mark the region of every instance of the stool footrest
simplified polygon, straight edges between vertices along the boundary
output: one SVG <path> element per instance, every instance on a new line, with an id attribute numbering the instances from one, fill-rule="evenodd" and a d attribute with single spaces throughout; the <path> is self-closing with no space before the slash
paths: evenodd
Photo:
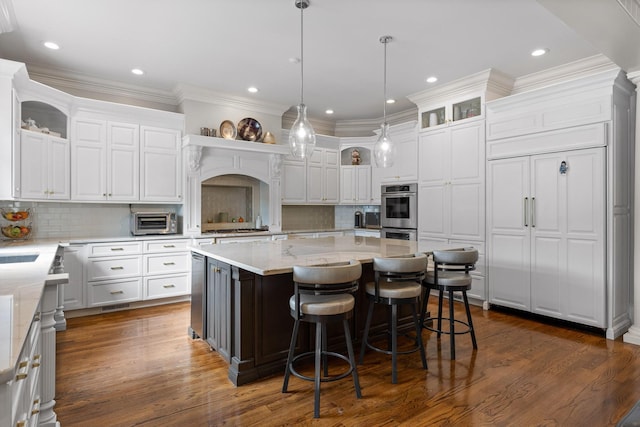
<path id="1" fill-rule="evenodd" d="M 330 356 L 341 359 L 347 363 L 349 367 L 346 371 L 337 375 L 329 376 L 325 377 L 321 377 L 320 382 L 329 382 L 338 380 L 346 377 L 352 374 L 354 367 L 351 363 L 348 357 L 339 353 L 328 351 L 322 351 L 320 356 Z M 295 356 L 291 361 L 290 370 L 292 374 L 298 378 L 309 381 L 315 381 L 314 377 L 307 376 L 300 373 L 296 370 L 294 364 L 299 360 L 303 358 L 312 358 L 316 355 L 314 351 L 309 351 Z"/>
<path id="2" fill-rule="evenodd" d="M 436 317 L 432 317 L 424 319 L 423 328 L 430 331 L 442 334 L 451 334 L 451 330 L 440 330 L 435 327 L 431 326 L 424 326 L 429 322 L 433 323 L 439 319 Z M 455 330 L 454 334 L 457 335 L 471 333 L 472 329 L 468 323 L 457 319 L 453 319 L 454 322 L 458 324 L 464 325 L 467 329 L 461 330 L 462 331 Z M 448 323 L 452 320 L 444 317 L 441 319 L 443 323 L 447 322 Z"/>
<path id="3" fill-rule="evenodd" d="M 373 345 L 369 342 L 367 340 L 366 345 L 368 348 L 383 354 L 392 355 L 392 351 L 391 350 L 387 350 Z M 415 347 L 407 350 L 397 351 L 396 354 L 410 354 L 420 350 L 420 346 L 416 344 Z"/>

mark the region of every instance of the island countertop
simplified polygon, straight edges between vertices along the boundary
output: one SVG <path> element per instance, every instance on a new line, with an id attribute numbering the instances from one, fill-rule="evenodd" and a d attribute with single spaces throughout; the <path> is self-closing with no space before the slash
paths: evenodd
<path id="1" fill-rule="evenodd" d="M 193 251 L 253 273 L 265 276 L 292 272 L 293 265 L 320 265 L 329 263 L 342 262 L 354 259 L 364 263 L 371 262 L 374 257 L 382 257 L 408 255 L 419 252 L 428 252 L 434 249 L 449 249 L 455 247 L 443 244 L 438 244 L 437 248 L 418 247 L 418 242 L 384 238 L 351 236 L 343 236 L 308 239 L 297 239 L 209 245 L 203 245 L 198 248 L 192 248 Z"/>

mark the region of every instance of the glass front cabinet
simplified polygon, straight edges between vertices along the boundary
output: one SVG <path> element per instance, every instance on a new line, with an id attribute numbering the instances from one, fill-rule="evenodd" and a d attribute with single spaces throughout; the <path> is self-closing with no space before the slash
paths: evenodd
<path id="1" fill-rule="evenodd" d="M 440 106 L 428 107 L 424 110 L 421 109 L 420 117 L 421 121 L 421 129 L 431 128 L 437 126 L 453 124 L 457 122 L 474 118 L 482 117 L 484 113 L 482 95 L 453 101 Z"/>

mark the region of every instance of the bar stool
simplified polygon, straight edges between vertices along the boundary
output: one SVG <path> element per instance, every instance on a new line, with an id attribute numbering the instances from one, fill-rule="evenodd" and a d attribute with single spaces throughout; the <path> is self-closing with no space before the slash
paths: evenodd
<path id="1" fill-rule="evenodd" d="M 427 266 L 427 256 L 423 254 L 417 254 L 409 257 L 374 258 L 373 263 L 375 282 L 366 283 L 366 291 L 369 301 L 369 306 L 360 354 L 359 363 L 363 364 L 364 354 L 367 347 L 379 352 L 392 355 L 392 383 L 397 384 L 397 354 L 407 354 L 420 350 L 423 368 L 427 369 L 426 355 L 421 336 L 421 328 L 418 320 L 417 311 L 422 291 L 421 285 Z M 368 337 L 375 303 L 387 305 L 391 307 L 390 331 L 391 335 L 391 349 L 382 349 L 371 344 Z M 416 332 L 415 347 L 404 351 L 398 351 L 397 342 L 398 305 L 407 304 L 411 305 L 412 313 Z"/>
<path id="2" fill-rule="evenodd" d="M 478 259 L 478 253 L 476 249 L 464 249 L 462 250 L 455 250 L 433 251 L 433 257 L 434 267 L 433 271 L 428 271 L 422 284 L 426 289 L 426 294 L 423 300 L 421 312 L 421 324 L 423 328 L 436 332 L 439 339 L 442 334 L 449 334 L 451 359 L 455 361 L 455 335 L 469 333 L 472 339 L 473 348 L 477 350 L 477 343 L 471 316 L 467 294 L 467 290 L 471 289 L 472 279 L 469 272 L 475 269 L 475 264 Z M 426 309 L 431 289 L 439 290 L 438 311 L 438 316 L 425 318 Z M 467 322 L 454 318 L 454 292 L 461 292 L 467 316 Z M 444 319 L 449 321 L 449 330 L 442 330 L 443 310 L 443 293 L 448 291 L 449 307 L 449 317 Z M 456 332 L 455 323 L 462 324 L 466 328 Z M 428 325 L 437 319 L 437 328 Z"/>
<path id="3" fill-rule="evenodd" d="M 287 392 L 290 374 L 315 383 L 314 418 L 319 418 L 320 406 L 320 382 L 334 381 L 352 375 L 357 398 L 361 398 L 361 393 L 348 321 L 352 316 L 355 300 L 353 293 L 357 291 L 362 268 L 358 261 L 353 260 L 348 263 L 333 264 L 324 266 L 293 266 L 294 293 L 289 300 L 290 313 L 295 320 L 287 361 L 282 392 Z M 327 351 L 326 323 L 338 320 L 342 320 L 347 348 L 348 357 L 338 353 Z M 294 356 L 300 323 L 301 321 L 315 323 L 316 333 L 314 350 Z M 294 364 L 301 358 L 315 356 L 314 377 L 303 375 L 296 371 Z M 327 356 L 340 358 L 349 364 L 349 368 L 341 374 L 329 376 L 327 360 Z"/>

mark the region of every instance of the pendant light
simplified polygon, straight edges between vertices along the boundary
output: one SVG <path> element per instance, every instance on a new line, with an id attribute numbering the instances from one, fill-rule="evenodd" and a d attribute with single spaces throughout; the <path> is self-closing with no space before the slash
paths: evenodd
<path id="1" fill-rule="evenodd" d="M 294 158 L 303 159 L 312 155 L 316 144 L 316 136 L 312 126 L 307 117 L 307 111 L 303 99 L 304 86 L 303 35 L 303 12 L 310 4 L 310 0 L 294 0 L 296 7 L 300 9 L 301 15 L 301 27 L 300 60 L 301 80 L 300 103 L 297 107 L 297 117 L 293 125 L 289 134 L 289 144 L 291 153 Z"/>
<path id="2" fill-rule="evenodd" d="M 381 36 L 379 40 L 384 46 L 384 89 L 383 112 L 383 122 L 381 126 L 381 132 L 379 137 L 374 146 L 373 154 L 376 166 L 385 168 L 393 166 L 396 154 L 396 144 L 390 139 L 388 125 L 386 118 L 386 104 L 387 100 L 386 89 L 386 68 L 387 62 L 386 58 L 387 44 L 392 40 L 391 36 L 385 35 L 387 36 Z"/>

